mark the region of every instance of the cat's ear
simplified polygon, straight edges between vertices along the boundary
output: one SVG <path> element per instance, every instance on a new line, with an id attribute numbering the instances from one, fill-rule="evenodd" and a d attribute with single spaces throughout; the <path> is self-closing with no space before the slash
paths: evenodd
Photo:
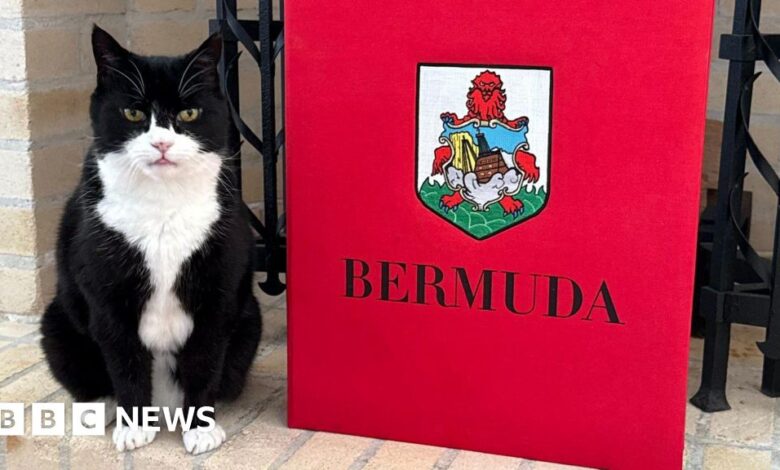
<path id="1" fill-rule="evenodd" d="M 190 57 L 197 61 L 197 65 L 204 66 L 210 66 L 216 69 L 216 68 L 221 56 L 222 46 L 222 36 L 219 32 L 211 35 L 194 51 L 190 53 Z"/>
<path id="2" fill-rule="evenodd" d="M 125 58 L 129 56 L 129 52 L 125 49 L 107 32 L 96 25 L 93 25 L 92 38 L 92 42 L 93 52 L 98 70 L 98 73 L 106 71 L 107 66 L 114 67 Z"/>

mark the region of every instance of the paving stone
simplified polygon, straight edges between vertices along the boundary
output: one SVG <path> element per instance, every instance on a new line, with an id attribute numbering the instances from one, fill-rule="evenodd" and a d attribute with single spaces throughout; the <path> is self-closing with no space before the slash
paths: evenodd
<path id="1" fill-rule="evenodd" d="M 683 467 L 687 470 L 689 469 L 692 470 L 694 464 L 691 459 L 692 459 L 691 455 L 692 449 L 687 440 L 684 448 L 683 457 Z M 687 425 L 686 427 L 686 433 L 687 431 Z M 700 468 L 700 463 L 698 465 Z"/>
<path id="2" fill-rule="evenodd" d="M 264 309 L 262 313 L 263 323 L 263 334 L 261 342 L 261 346 L 266 345 L 272 342 L 286 342 L 286 332 L 287 326 L 286 311 L 278 308 Z"/>
<path id="3" fill-rule="evenodd" d="M 686 403 L 686 414 L 685 431 L 686 435 L 695 435 L 697 429 L 697 425 L 700 418 L 703 412 L 697 408 L 689 403 Z"/>
<path id="4" fill-rule="evenodd" d="M 294 454 L 281 468 L 288 469 L 312 469 L 347 468 L 355 461 L 370 444 L 373 440 L 368 438 L 320 432 L 315 434 L 300 448 Z"/>
<path id="5" fill-rule="evenodd" d="M 66 415 L 65 428 L 65 436 L 72 436 L 72 412 L 73 398 L 63 387 L 60 390 L 48 397 L 47 401 L 53 403 L 62 403 L 64 406 Z"/>
<path id="6" fill-rule="evenodd" d="M 691 359 L 688 370 L 686 398 L 686 424 L 685 425 L 686 435 L 691 435 L 695 433 L 697 429 L 697 424 L 702 412 L 697 408 L 690 404 L 687 400 L 695 394 L 699 387 L 701 372 L 701 362 Z"/>
<path id="7" fill-rule="evenodd" d="M 711 414 L 711 420 L 709 437 L 735 444 L 766 445 L 771 444 L 775 400 L 762 394 L 758 389 L 760 381 L 760 371 L 754 371 L 741 367 L 734 367 L 729 369 L 729 376 L 727 386 L 727 396 L 733 410 Z"/>
<path id="8" fill-rule="evenodd" d="M 285 309 L 287 308 L 286 295 L 286 290 L 285 293 L 281 294 L 276 305 L 277 308 L 281 308 Z M 286 277 L 283 273 L 280 277 L 282 281 L 282 282 L 286 282 Z"/>
<path id="9" fill-rule="evenodd" d="M 687 397 L 691 397 L 698 389 L 700 384 L 701 372 L 702 363 L 698 361 L 691 359 L 689 363 L 687 379 Z"/>
<path id="10" fill-rule="evenodd" d="M 37 344 L 21 344 L 0 352 L 0 381 L 4 380 L 10 376 L 23 370 L 39 362 L 43 359 L 43 352 Z M 2 394 L 1 388 L 0 394 Z"/>
<path id="11" fill-rule="evenodd" d="M 765 329 L 746 325 L 732 325 L 732 331 L 729 360 L 731 365 L 738 363 L 746 363 L 751 367 L 762 367 L 763 361 L 763 355 L 758 348 L 756 343 L 765 339 Z"/>
<path id="12" fill-rule="evenodd" d="M 165 430 L 160 431 L 153 442 L 139 449 L 132 451 L 133 465 L 134 470 L 158 470 L 162 468 L 178 468 L 182 467 L 189 468 L 192 466 L 192 456 L 187 453 L 183 445 L 180 431 L 172 432 Z M 113 425 L 110 430 L 113 432 Z"/>
<path id="13" fill-rule="evenodd" d="M 33 468 L 38 469 L 54 469 L 59 467 L 59 462 L 60 458 L 58 450 L 60 444 L 65 438 L 62 436 L 32 436 L 31 432 L 32 428 L 32 421 L 29 406 L 25 411 L 25 431 L 23 436 L 8 436 L 6 443 L 7 449 L 7 453 L 6 457 L 8 470 Z"/>
<path id="14" fill-rule="evenodd" d="M 403 470 L 413 468 L 432 468 L 439 458 L 445 449 L 437 447 L 404 443 L 392 441 L 386 441 L 379 449 L 374 457 L 368 462 L 364 468 L 366 470 Z"/>
<path id="15" fill-rule="evenodd" d="M 7 470 L 26 470 L 33 469 L 38 470 L 59 469 L 59 444 L 63 438 L 59 436 L 37 436 L 33 437 L 28 433 L 23 436 L 8 436 L 6 443 L 7 448 L 6 457 Z"/>
<path id="16" fill-rule="evenodd" d="M 705 449 L 704 456 L 704 469 L 709 470 L 769 470 L 771 463 L 771 453 L 768 451 L 762 451 L 740 448 L 716 446 Z"/>
<path id="17" fill-rule="evenodd" d="M 51 375 L 47 367 L 41 366 L 13 381 L 0 389 L 0 402 L 23 402 L 29 405 L 30 403 L 41 400 L 58 390 L 60 386 Z"/>
<path id="18" fill-rule="evenodd" d="M 106 434 L 101 436 L 72 436 L 72 411 L 73 399 L 65 389 L 51 397 L 49 401 L 58 403 L 62 402 L 65 406 L 66 414 L 66 422 L 65 431 L 68 438 L 70 469 L 97 469 L 118 470 L 124 468 L 124 455 L 116 450 L 111 439 L 113 424 L 106 425 Z"/>
<path id="19" fill-rule="evenodd" d="M 119 470 L 124 468 L 124 455 L 116 450 L 114 447 L 109 434 L 105 436 L 75 436 L 71 437 L 69 442 L 70 450 L 70 469 L 95 469 Z M 107 433 L 113 429 L 110 425 L 107 430 Z"/>
<path id="20" fill-rule="evenodd" d="M 450 466 L 448 470 L 469 470 L 479 468 L 488 468 L 492 470 L 517 470 L 524 459 L 467 451 L 460 451 L 455 459 Z"/>
<path id="21" fill-rule="evenodd" d="M 261 409 L 267 407 L 269 401 L 274 397 L 278 397 L 281 393 L 280 384 L 270 382 L 251 371 L 247 378 L 244 390 L 240 397 L 234 403 L 221 404 L 217 404 L 217 422 L 226 430 L 228 437 L 237 432 L 249 421 L 253 420 L 253 415 L 259 413 Z"/>
<path id="22" fill-rule="evenodd" d="M 282 294 L 278 296 L 271 296 L 262 291 L 258 286 L 255 290 L 255 295 L 257 296 L 261 306 L 267 309 L 277 308 L 281 308 L 286 305 L 286 295 Z M 262 276 L 256 281 L 261 283 L 265 276 Z"/>
<path id="23" fill-rule="evenodd" d="M 258 375 L 270 375 L 276 377 L 287 377 L 287 348 L 285 344 L 276 348 L 267 355 L 254 364 L 253 369 Z"/>
<path id="24" fill-rule="evenodd" d="M 212 470 L 219 470 L 227 468 L 239 470 L 252 470 L 266 468 L 278 458 L 296 439 L 303 431 L 286 427 L 286 402 L 283 397 L 272 403 L 258 418 L 225 443 L 219 450 L 205 460 L 202 468 Z"/>
<path id="25" fill-rule="evenodd" d="M 3 336 L 11 338 L 18 338 L 29 334 L 38 330 L 39 328 L 38 323 L 5 322 L 0 322 L 0 336 Z"/>

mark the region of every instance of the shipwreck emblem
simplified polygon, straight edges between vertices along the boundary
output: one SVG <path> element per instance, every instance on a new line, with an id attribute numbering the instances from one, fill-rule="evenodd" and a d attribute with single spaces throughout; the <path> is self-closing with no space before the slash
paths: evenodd
<path id="1" fill-rule="evenodd" d="M 423 204 L 473 237 L 482 239 L 529 219 L 542 211 L 548 198 L 550 171 L 550 137 L 552 70 L 545 68 L 526 68 L 420 65 L 418 71 L 417 138 L 417 162 L 416 191 Z"/>

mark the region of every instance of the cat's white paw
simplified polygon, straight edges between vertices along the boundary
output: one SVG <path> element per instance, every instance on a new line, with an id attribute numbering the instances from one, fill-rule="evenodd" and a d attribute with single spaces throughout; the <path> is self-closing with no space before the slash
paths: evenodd
<path id="1" fill-rule="evenodd" d="M 156 436 L 157 431 L 153 430 L 146 430 L 134 427 L 121 427 L 117 426 L 114 430 L 113 435 L 113 441 L 118 451 L 133 450 L 144 446 L 152 442 Z"/>
<path id="2" fill-rule="evenodd" d="M 226 434 L 223 428 L 217 423 L 211 431 L 206 431 L 199 428 L 194 428 L 183 432 L 183 443 L 186 451 L 195 455 L 213 450 L 219 447 L 226 440 Z"/>

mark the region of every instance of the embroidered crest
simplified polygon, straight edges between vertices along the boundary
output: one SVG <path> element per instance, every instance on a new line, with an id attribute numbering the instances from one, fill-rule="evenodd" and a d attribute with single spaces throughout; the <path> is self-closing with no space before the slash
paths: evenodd
<path id="1" fill-rule="evenodd" d="M 425 206 L 475 238 L 483 239 L 538 215 L 545 206 L 549 192 L 552 70 L 545 68 L 480 67 L 468 66 L 419 65 L 418 70 L 417 137 L 417 164 L 416 187 L 418 196 Z"/>

